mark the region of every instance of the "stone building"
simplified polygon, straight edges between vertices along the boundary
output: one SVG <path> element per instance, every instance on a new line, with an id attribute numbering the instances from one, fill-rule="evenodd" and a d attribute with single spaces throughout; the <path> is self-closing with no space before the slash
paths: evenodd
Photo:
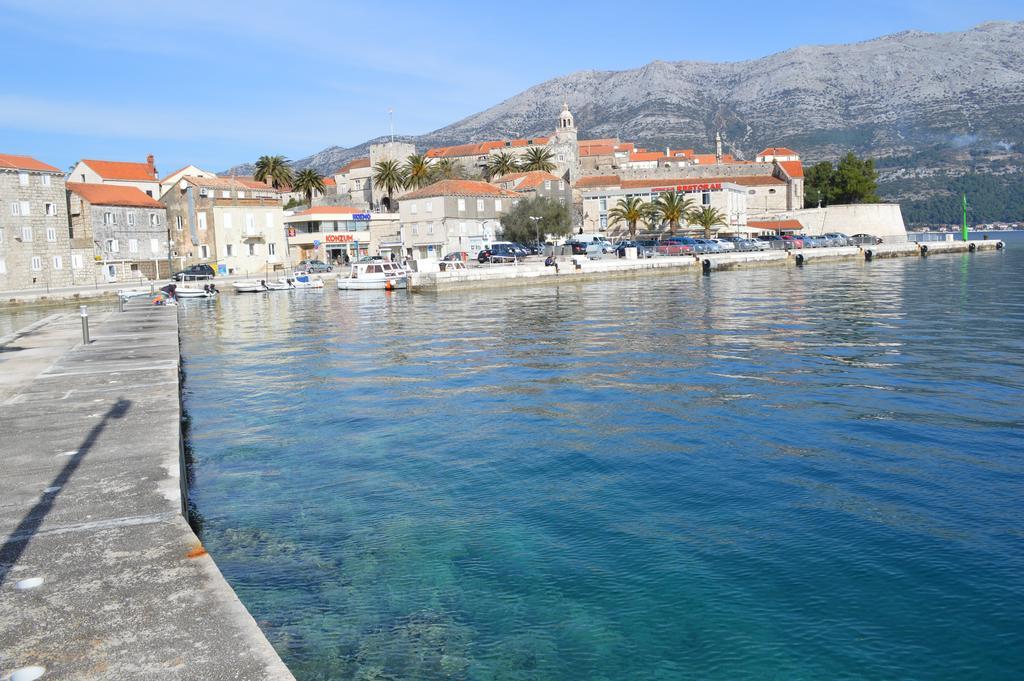
<path id="1" fill-rule="evenodd" d="M 515 192 L 525 198 L 541 197 L 561 202 L 564 205 L 571 207 L 573 202 L 572 188 L 569 181 L 552 173 L 543 171 L 525 171 L 509 174 L 493 180 L 492 183 L 503 189 Z"/>
<path id="2" fill-rule="evenodd" d="M 80 160 L 68 175 L 67 181 L 94 184 L 107 184 L 136 187 L 150 197 L 157 198 L 161 196 L 161 185 L 154 162 L 154 155 L 149 155 L 145 163 L 110 161 L 87 159 Z"/>
<path id="3" fill-rule="evenodd" d="M 0 290 L 69 286 L 75 283 L 73 273 L 87 267 L 83 254 L 72 249 L 68 225 L 64 175 L 59 169 L 29 156 L 0 154 Z"/>
<path id="4" fill-rule="evenodd" d="M 368 176 L 370 180 L 371 190 L 370 207 L 381 212 L 389 212 L 394 210 L 395 206 L 389 205 L 389 200 L 386 191 L 374 185 L 373 180 L 373 169 L 380 163 L 386 161 L 394 161 L 401 167 L 407 160 L 409 156 L 416 153 L 415 145 L 404 142 L 388 141 L 388 142 L 370 145 L 369 166 Z"/>
<path id="5" fill-rule="evenodd" d="M 519 194 L 482 181 L 462 180 L 443 180 L 423 188 L 407 193 L 399 198 L 402 243 L 409 258 L 440 258 L 452 252 L 467 252 L 472 258 L 492 241 L 499 238 L 501 230 L 500 217 L 511 208 L 513 201 L 518 200 Z"/>
<path id="6" fill-rule="evenodd" d="M 151 280 L 170 277 L 171 269 L 166 210 L 160 202 L 146 195 L 139 188 L 128 186 L 67 182 L 67 197 L 73 247 L 85 253 L 92 272 L 82 272 L 84 281 L 76 276 L 76 283 L 107 282 L 147 279 Z"/>
<path id="7" fill-rule="evenodd" d="M 160 180 L 160 196 L 175 185 L 182 178 L 188 176 L 212 178 L 217 177 L 216 173 L 206 171 L 190 164 L 175 171 L 169 174 Z"/>
<path id="8" fill-rule="evenodd" d="M 334 175 L 338 199 L 340 203 L 369 211 L 373 201 L 372 182 L 372 170 L 370 157 L 363 157 L 349 162 L 340 168 Z"/>
<path id="9" fill-rule="evenodd" d="M 220 274 L 267 274 L 286 266 L 285 237 L 280 192 L 262 183 L 232 178 L 211 178 L 186 176 L 163 195 L 161 202 L 165 205 L 173 244 L 173 256 L 176 268 L 199 263 L 211 264 Z"/>

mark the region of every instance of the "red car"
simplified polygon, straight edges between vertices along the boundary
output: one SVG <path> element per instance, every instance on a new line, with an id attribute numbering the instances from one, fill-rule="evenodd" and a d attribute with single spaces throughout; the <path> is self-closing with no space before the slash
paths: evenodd
<path id="1" fill-rule="evenodd" d="M 781 238 L 788 243 L 790 247 L 799 249 L 803 248 L 804 244 L 802 240 L 796 236 L 790 235 L 783 235 Z"/>

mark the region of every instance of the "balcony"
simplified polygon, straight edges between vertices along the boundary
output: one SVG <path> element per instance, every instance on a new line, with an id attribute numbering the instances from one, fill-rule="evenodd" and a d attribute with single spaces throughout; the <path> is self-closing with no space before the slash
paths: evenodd
<path id="1" fill-rule="evenodd" d="M 259 228 L 246 228 L 240 237 L 244 240 L 265 240 L 264 230 Z"/>

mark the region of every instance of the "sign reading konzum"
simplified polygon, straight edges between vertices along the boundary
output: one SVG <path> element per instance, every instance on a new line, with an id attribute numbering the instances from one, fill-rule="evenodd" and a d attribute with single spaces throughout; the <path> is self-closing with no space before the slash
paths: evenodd
<path id="1" fill-rule="evenodd" d="M 686 193 L 722 190 L 722 183 L 704 183 L 700 184 L 680 185 L 664 187 L 655 187 L 650 190 L 653 193 L 659 193 L 675 191 L 677 192 Z"/>
<path id="2" fill-rule="evenodd" d="M 352 234 L 342 233 L 329 233 L 324 236 L 324 240 L 326 244 L 348 243 L 352 243 L 354 239 Z"/>

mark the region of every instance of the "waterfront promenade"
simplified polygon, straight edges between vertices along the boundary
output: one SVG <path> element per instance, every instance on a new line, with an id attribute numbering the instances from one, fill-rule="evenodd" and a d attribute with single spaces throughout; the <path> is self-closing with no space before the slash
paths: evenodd
<path id="1" fill-rule="evenodd" d="M 138 303 L 91 319 L 91 344 L 83 345 L 78 314 L 56 314 L 0 341 L 0 678 L 7 679 L 20 669 L 27 679 L 251 679 L 288 680 L 293 678 L 197 540 L 182 514 L 178 327 L 176 309 Z"/>

